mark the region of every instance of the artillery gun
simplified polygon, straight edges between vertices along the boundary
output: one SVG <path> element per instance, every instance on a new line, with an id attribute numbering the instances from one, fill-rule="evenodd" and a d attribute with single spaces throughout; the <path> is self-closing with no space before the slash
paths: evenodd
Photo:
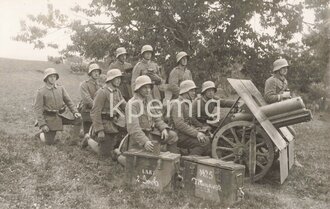
<path id="1" fill-rule="evenodd" d="M 258 90 L 251 80 L 227 79 L 239 96 L 236 102 L 213 134 L 212 149 L 212 157 L 226 161 L 232 161 L 246 166 L 246 175 L 252 181 L 257 181 L 263 178 L 270 169 L 274 162 L 279 161 L 280 182 L 283 183 L 294 163 L 294 147 L 295 135 L 293 129 L 288 126 L 304 122 L 310 121 L 312 117 L 311 111 L 306 109 L 302 99 L 299 97 L 271 104 L 267 104 Z M 247 108 L 244 112 L 232 111 L 237 110 L 238 100 L 243 100 Z"/>

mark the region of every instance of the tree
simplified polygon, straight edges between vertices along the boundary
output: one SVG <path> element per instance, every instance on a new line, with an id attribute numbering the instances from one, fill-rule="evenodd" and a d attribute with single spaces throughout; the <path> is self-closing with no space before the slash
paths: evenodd
<path id="1" fill-rule="evenodd" d="M 68 18 L 49 5 L 47 15 L 28 16 L 32 26 L 22 22 L 22 31 L 15 39 L 34 44 L 36 48 L 48 45 L 42 42 L 42 38 L 46 36 L 50 29 L 70 28 L 73 32 L 71 37 L 73 44 L 61 53 L 70 53 L 77 52 L 86 57 L 93 58 L 102 58 L 108 54 L 112 54 L 118 46 L 125 46 L 136 61 L 138 57 L 140 49 L 144 44 L 149 44 L 155 47 L 157 62 L 164 66 L 169 73 L 175 62 L 174 58 L 176 53 L 183 50 L 191 54 L 191 61 L 189 67 L 199 82 L 220 77 L 229 76 L 228 67 L 236 63 L 243 63 L 246 71 L 257 85 L 262 88 L 265 80 L 270 75 L 272 62 L 280 56 L 289 57 L 294 55 L 284 53 L 287 41 L 292 39 L 293 35 L 302 30 L 302 15 L 303 3 L 290 4 L 289 0 L 272 0 L 267 1 L 257 0 L 223 0 L 219 1 L 211 0 L 105 0 L 93 0 L 88 8 L 74 7 L 75 12 L 82 13 L 92 18 L 102 14 L 108 18 L 108 22 L 96 22 L 91 20 L 86 23 L 81 21 L 67 22 Z M 274 33 L 260 33 L 254 30 L 250 20 L 256 16 L 260 17 L 260 25 L 266 29 L 271 29 Z M 165 60 L 166 55 L 171 55 L 170 60 Z M 314 5 L 310 4 L 311 7 L 319 7 L 318 3 Z M 324 5 L 328 5 L 328 1 L 323 1 Z M 37 22 L 38 26 L 32 24 Z"/>
<path id="2" fill-rule="evenodd" d="M 311 90 L 316 86 L 320 87 L 325 86 L 329 86 L 330 82 L 330 14 L 329 1 L 317 0 L 315 1 L 306 1 L 307 7 L 315 8 L 315 15 L 316 19 L 314 24 L 310 26 L 310 32 L 303 37 L 304 49 L 301 53 L 296 55 L 293 59 L 293 66 L 290 73 L 292 78 L 293 83 L 295 84 L 295 88 L 305 93 L 309 92 L 311 93 L 310 98 L 315 100 L 315 91 Z M 315 7 L 316 4 L 319 7 Z M 322 91 L 326 91 L 324 88 Z"/>

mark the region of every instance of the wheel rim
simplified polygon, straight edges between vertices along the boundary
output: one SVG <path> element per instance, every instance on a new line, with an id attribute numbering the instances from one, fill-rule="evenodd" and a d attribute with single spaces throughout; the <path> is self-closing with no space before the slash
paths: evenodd
<path id="1" fill-rule="evenodd" d="M 212 157 L 226 161 L 232 161 L 246 166 L 246 177 L 250 178 L 249 173 L 250 167 L 249 169 L 250 139 L 250 134 L 253 126 L 253 122 L 243 121 L 236 121 L 228 124 L 221 128 L 214 136 L 212 144 Z M 273 164 L 274 156 L 274 148 L 273 143 L 270 139 L 267 134 L 263 129 L 256 125 L 256 159 L 255 174 L 252 178 L 254 182 L 262 178 L 268 171 Z"/>

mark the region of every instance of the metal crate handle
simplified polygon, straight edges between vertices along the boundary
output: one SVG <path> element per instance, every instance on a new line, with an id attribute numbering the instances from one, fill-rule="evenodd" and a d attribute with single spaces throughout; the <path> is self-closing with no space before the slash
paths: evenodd
<path id="1" fill-rule="evenodd" d="M 237 198 L 240 200 L 244 198 L 245 194 L 243 190 L 243 184 L 244 180 L 243 175 L 242 173 L 238 173 L 235 177 L 237 186 L 238 186 L 237 193 Z"/>

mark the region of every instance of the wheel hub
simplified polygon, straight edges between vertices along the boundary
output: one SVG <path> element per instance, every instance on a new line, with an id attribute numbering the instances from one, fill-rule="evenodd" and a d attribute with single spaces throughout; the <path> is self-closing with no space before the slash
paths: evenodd
<path id="1" fill-rule="evenodd" d="M 244 154 L 245 149 L 243 145 L 236 145 L 233 150 L 234 151 L 234 155 L 239 158 L 241 158 Z"/>

